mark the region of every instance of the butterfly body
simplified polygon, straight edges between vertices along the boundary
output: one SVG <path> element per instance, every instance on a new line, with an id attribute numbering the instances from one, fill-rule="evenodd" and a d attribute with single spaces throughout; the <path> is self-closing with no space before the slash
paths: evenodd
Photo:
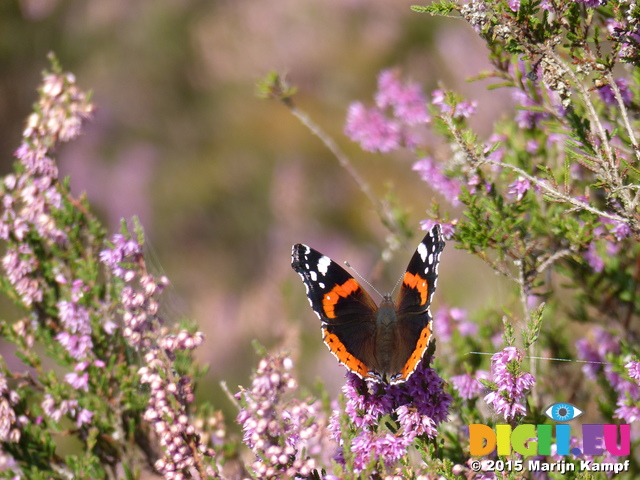
<path id="1" fill-rule="evenodd" d="M 444 246 L 439 225 L 436 225 L 425 237 L 414 254 L 403 277 L 397 301 L 393 300 L 391 295 L 385 295 L 378 306 L 371 297 L 349 273 L 328 257 L 306 245 L 295 244 L 292 251 L 292 267 L 302 277 L 310 304 L 322 322 L 323 340 L 338 360 L 350 370 L 362 378 L 394 384 L 404 382 L 417 368 L 432 338 L 432 320 L 429 308 L 436 285 L 439 257 Z"/>

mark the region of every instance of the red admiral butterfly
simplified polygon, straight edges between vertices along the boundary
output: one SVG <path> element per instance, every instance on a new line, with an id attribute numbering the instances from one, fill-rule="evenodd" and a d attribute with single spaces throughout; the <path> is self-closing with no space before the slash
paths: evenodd
<path id="1" fill-rule="evenodd" d="M 323 341 L 340 362 L 361 378 L 396 384 L 406 381 L 417 368 L 432 338 L 432 319 L 429 308 L 436 287 L 438 262 L 445 244 L 442 238 L 440 225 L 435 225 L 422 241 L 411 259 L 403 277 L 397 303 L 391 298 L 391 294 L 385 295 L 378 306 L 352 275 L 328 257 L 303 244 L 295 244 L 292 249 L 292 268 L 302 277 L 310 304 L 322 322 Z"/>

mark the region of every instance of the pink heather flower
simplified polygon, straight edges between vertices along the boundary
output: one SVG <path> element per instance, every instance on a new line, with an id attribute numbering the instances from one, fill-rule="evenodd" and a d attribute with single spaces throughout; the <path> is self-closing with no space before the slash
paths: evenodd
<path id="1" fill-rule="evenodd" d="M 20 421 L 12 407 L 21 400 L 17 392 L 9 389 L 6 376 L 0 371 L 0 441 L 5 442 L 18 442 L 21 436 Z"/>
<path id="2" fill-rule="evenodd" d="M 410 438 L 425 435 L 433 439 L 437 434 L 436 425 L 434 421 L 429 417 L 425 415 L 421 415 L 418 410 L 408 405 L 402 405 L 395 410 L 398 417 L 398 422 L 401 427 L 405 437 Z"/>
<path id="3" fill-rule="evenodd" d="M 592 268 L 595 272 L 599 273 L 603 271 L 605 266 L 604 260 L 599 256 L 595 242 L 591 242 L 587 250 L 583 255 L 584 258 L 587 262 Z"/>
<path id="4" fill-rule="evenodd" d="M 462 101 L 458 103 L 453 107 L 447 103 L 446 92 L 440 89 L 437 89 L 432 92 L 432 104 L 438 107 L 443 114 L 451 116 L 455 118 L 467 118 L 476 113 L 477 107 L 477 101 Z"/>
<path id="5" fill-rule="evenodd" d="M 640 362 L 635 361 L 631 361 L 626 364 L 625 367 L 627 369 L 629 377 L 634 380 L 640 385 Z"/>
<path id="6" fill-rule="evenodd" d="M 507 140 L 507 136 L 494 133 L 489 138 L 489 139 L 485 145 L 484 152 L 487 159 L 492 160 L 499 163 L 503 162 L 506 151 L 504 145 Z M 496 144 L 500 145 L 494 149 Z"/>
<path id="7" fill-rule="evenodd" d="M 436 224 L 440 224 L 442 232 L 443 237 L 446 239 L 451 239 L 455 233 L 455 225 L 457 221 L 450 223 L 442 222 L 438 222 L 432 219 L 425 219 L 420 222 L 420 229 L 424 231 L 430 231 Z"/>
<path id="8" fill-rule="evenodd" d="M 435 163 L 431 157 L 425 157 L 414 163 L 412 170 L 417 171 L 423 180 L 429 184 L 434 189 L 442 195 L 446 200 L 450 202 L 452 206 L 458 206 L 460 203 L 459 196 L 461 188 L 459 182 L 452 178 L 447 177 L 442 171 L 441 167 Z"/>
<path id="9" fill-rule="evenodd" d="M 43 298 L 43 294 L 42 279 L 37 276 L 38 263 L 34 253 L 30 246 L 23 243 L 18 245 L 17 249 L 13 248 L 8 248 L 2 260 L 2 264 L 7 275 L 7 278 L 14 287 L 25 306 L 29 307 L 34 303 L 41 302 Z"/>
<path id="10" fill-rule="evenodd" d="M 154 468 L 166 478 L 185 478 L 201 454 L 211 455 L 210 450 L 203 444 L 187 412 L 187 406 L 195 400 L 190 377 L 183 375 L 179 375 L 175 371 L 168 373 L 173 364 L 168 364 L 158 348 L 148 348 L 144 356 L 146 366 L 141 367 L 138 372 L 142 384 L 148 385 L 149 399 L 143 418 L 154 431 L 162 448 L 163 456 L 155 461 Z"/>
<path id="11" fill-rule="evenodd" d="M 628 224 L 623 222 L 616 222 L 614 227 L 611 231 L 618 241 L 625 239 L 631 234 L 631 230 Z"/>
<path id="12" fill-rule="evenodd" d="M 403 85 L 400 80 L 398 70 L 385 70 L 380 73 L 378 80 L 378 91 L 375 96 L 376 105 L 381 109 L 392 107 L 394 116 L 401 122 L 410 126 L 428 122 L 430 118 L 427 111 L 426 104 L 426 99 L 422 93 L 420 85 L 416 83 L 407 83 Z"/>
<path id="13" fill-rule="evenodd" d="M 548 114 L 541 112 L 532 110 L 532 107 L 539 107 L 538 103 L 530 98 L 529 95 L 521 90 L 513 90 L 512 95 L 521 108 L 516 110 L 515 120 L 519 127 L 523 129 L 532 129 L 543 119 L 547 118 Z"/>
<path id="14" fill-rule="evenodd" d="M 78 413 L 77 417 L 76 422 L 77 427 L 79 428 L 83 425 L 92 423 L 91 422 L 94 414 L 95 413 L 91 411 L 86 409 L 81 409 Z"/>
<path id="15" fill-rule="evenodd" d="M 525 393 L 535 385 L 535 378 L 529 373 L 519 371 L 521 363 L 524 357 L 524 353 L 514 347 L 507 347 L 492 356 L 491 374 L 492 380 L 496 386 L 496 390 L 491 392 L 485 396 L 485 402 L 493 407 L 497 413 L 503 416 L 507 421 L 526 414 L 526 408 L 523 403 Z"/>
<path id="16" fill-rule="evenodd" d="M 73 358 L 77 359 L 81 359 L 86 357 L 93 346 L 92 340 L 90 335 L 92 331 L 89 313 L 85 307 L 68 301 L 61 301 L 57 303 L 60 323 L 64 330 L 58 333 L 55 337 Z M 74 383 L 78 384 L 78 379 L 74 378 Z"/>
<path id="17" fill-rule="evenodd" d="M 72 358 L 77 359 L 85 358 L 89 353 L 93 347 L 91 336 L 87 334 L 71 334 L 66 331 L 62 331 L 55 336 L 55 338 L 67 351 Z"/>
<path id="18" fill-rule="evenodd" d="M 293 363 L 289 357 L 282 355 L 262 359 L 253 377 L 251 389 L 242 389 L 236 396 L 240 401 L 242 407 L 237 419 L 243 431 L 243 441 L 256 454 L 256 460 L 251 467 L 259 479 L 293 478 L 297 476 L 307 477 L 316 467 L 316 460 L 302 454 L 308 453 L 322 432 L 324 424 L 322 414 L 317 404 L 297 400 L 290 395 L 297 389 L 297 383 L 290 373 Z"/>
<path id="19" fill-rule="evenodd" d="M 455 108 L 454 112 L 452 116 L 456 118 L 469 118 L 477 112 L 477 101 L 462 101 L 457 104 Z"/>
<path id="20" fill-rule="evenodd" d="M 157 298 L 170 282 L 166 276 L 154 277 L 147 273 L 142 254 L 142 245 L 133 239 L 128 239 L 119 233 L 110 238 L 113 247 L 104 249 L 100 254 L 100 259 L 110 270 L 113 275 L 123 278 L 127 285 L 122 290 L 120 300 L 123 312 L 123 335 L 131 346 L 138 348 L 147 346 L 149 342 L 148 335 L 156 330 L 163 320 L 158 316 L 159 304 Z M 178 349 L 183 345 L 199 345 L 202 340 L 188 335 L 182 335 L 179 339 L 171 336 L 165 336 L 162 341 L 163 345 Z M 123 262 L 133 265 L 132 270 L 125 270 Z M 113 329 L 112 325 L 103 325 L 104 330 Z"/>
<path id="21" fill-rule="evenodd" d="M 628 107 L 633 103 L 633 95 L 630 89 L 628 80 L 622 78 L 614 80 L 620 92 L 624 105 Z M 608 84 L 599 88 L 598 92 L 603 101 L 608 105 L 615 107 L 619 107 L 612 87 Z"/>
<path id="22" fill-rule="evenodd" d="M 509 185 L 509 189 L 508 194 L 511 195 L 515 195 L 517 201 L 521 201 L 525 194 L 532 187 L 530 182 L 527 178 L 519 177 L 516 181 Z"/>
<path id="23" fill-rule="evenodd" d="M 75 414 L 78 405 L 76 400 L 64 400 L 58 405 L 56 405 L 55 400 L 51 394 L 45 394 L 44 398 L 41 404 L 41 406 L 46 416 L 47 416 L 56 422 L 60 421 L 62 417 L 68 413 Z"/>
<path id="24" fill-rule="evenodd" d="M 553 11 L 553 6 L 550 0 L 542 0 L 541 4 L 540 2 L 540 7 L 544 10 L 549 12 Z"/>
<path id="25" fill-rule="evenodd" d="M 526 146 L 526 151 L 531 154 L 533 154 L 537 152 L 539 148 L 539 144 L 536 140 L 532 140 L 532 139 L 527 141 Z"/>
<path id="26" fill-rule="evenodd" d="M 513 12 L 517 12 L 519 10 L 520 6 L 520 0 L 509 0 L 508 3 L 509 7 Z"/>
<path id="27" fill-rule="evenodd" d="M 440 308 L 434 313 L 434 326 L 436 337 L 445 342 L 451 341 L 453 332 L 457 331 L 462 336 L 472 336 L 477 334 L 478 329 L 477 325 L 467 320 L 467 313 L 465 310 L 453 307 L 452 309 Z"/>
<path id="28" fill-rule="evenodd" d="M 614 417 L 620 419 L 629 424 L 637 422 L 640 418 L 640 408 L 638 405 L 638 399 L 634 400 L 626 397 L 620 396 L 617 401 L 616 404 L 618 408 L 615 410 Z"/>
<path id="29" fill-rule="evenodd" d="M 464 399 L 472 399 L 478 397 L 486 389 L 483 384 L 479 380 L 481 379 L 486 380 L 490 380 L 490 373 L 484 370 L 477 370 L 474 374 L 468 373 L 461 375 L 450 377 L 450 381 L 453 387 L 458 393 L 459 396 Z"/>
<path id="30" fill-rule="evenodd" d="M 59 301 L 57 305 L 59 313 L 59 318 L 65 329 L 72 333 L 76 333 L 87 334 L 91 333 L 91 328 L 89 314 L 88 310 L 84 307 L 80 305 L 66 301 Z"/>
<path id="31" fill-rule="evenodd" d="M 577 2 L 585 4 L 587 7 L 594 8 L 598 7 L 602 5 L 603 5 L 605 0 L 576 0 Z"/>
<path id="32" fill-rule="evenodd" d="M 386 153 L 400 148 L 402 137 L 400 125 L 395 121 L 387 119 L 381 111 L 374 107 L 367 109 L 361 102 L 357 102 L 350 105 L 347 115 L 347 119 L 344 131 L 347 136 L 352 140 L 360 143 L 362 149 L 366 151 Z"/>
<path id="33" fill-rule="evenodd" d="M 88 381 L 89 377 L 87 372 L 80 374 L 76 372 L 72 372 L 65 375 L 65 381 L 71 385 L 74 389 L 79 390 L 84 390 L 86 393 L 88 390 Z"/>

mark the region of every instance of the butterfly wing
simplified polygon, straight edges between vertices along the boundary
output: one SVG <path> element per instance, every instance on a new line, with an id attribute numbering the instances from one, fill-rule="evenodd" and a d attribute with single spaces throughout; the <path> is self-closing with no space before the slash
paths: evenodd
<path id="1" fill-rule="evenodd" d="M 391 383 L 399 383 L 405 381 L 416 369 L 428 347 L 432 334 L 432 318 L 430 312 L 430 303 L 436 288 L 439 261 L 441 253 L 445 245 L 442 235 L 440 225 L 435 225 L 421 242 L 409 263 L 403 279 L 396 305 L 397 310 L 398 334 L 400 341 L 400 346 L 397 354 L 402 360 L 407 359 L 401 371 L 391 379 Z"/>
<path id="2" fill-rule="evenodd" d="M 309 301 L 313 309 L 322 322 L 323 340 L 330 350 L 342 364 L 362 378 L 377 378 L 378 374 L 370 368 L 374 364 L 375 348 L 374 339 L 377 306 L 370 296 L 348 272 L 328 257 L 303 244 L 295 244 L 292 250 L 292 267 L 301 277 L 306 287 Z"/>

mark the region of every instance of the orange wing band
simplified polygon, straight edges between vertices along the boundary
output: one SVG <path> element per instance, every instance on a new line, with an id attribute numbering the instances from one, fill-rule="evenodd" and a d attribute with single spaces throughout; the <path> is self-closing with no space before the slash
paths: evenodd
<path id="1" fill-rule="evenodd" d="M 347 351 L 345 346 L 336 335 L 323 330 L 323 339 L 331 351 L 337 358 L 342 363 L 350 370 L 362 378 L 370 377 L 368 376 L 369 369 L 359 360 Z"/>
<path id="2" fill-rule="evenodd" d="M 429 297 L 429 290 L 428 286 L 427 281 L 417 274 L 413 274 L 409 272 L 406 272 L 403 279 L 404 284 L 405 284 L 412 288 L 415 288 L 420 294 L 421 301 L 420 304 L 423 305 L 426 303 Z"/>
<path id="3" fill-rule="evenodd" d="M 359 285 L 355 279 L 351 278 L 344 283 L 345 284 L 335 286 L 330 292 L 325 295 L 322 301 L 324 314 L 329 318 L 336 318 L 335 311 L 335 306 L 340 297 L 347 297 L 361 287 Z"/>
<path id="4" fill-rule="evenodd" d="M 414 352 L 405 364 L 400 374 L 400 379 L 405 380 L 414 372 L 422 358 L 429 344 L 432 334 L 431 325 L 429 324 L 423 328 L 423 329 L 416 345 Z"/>

